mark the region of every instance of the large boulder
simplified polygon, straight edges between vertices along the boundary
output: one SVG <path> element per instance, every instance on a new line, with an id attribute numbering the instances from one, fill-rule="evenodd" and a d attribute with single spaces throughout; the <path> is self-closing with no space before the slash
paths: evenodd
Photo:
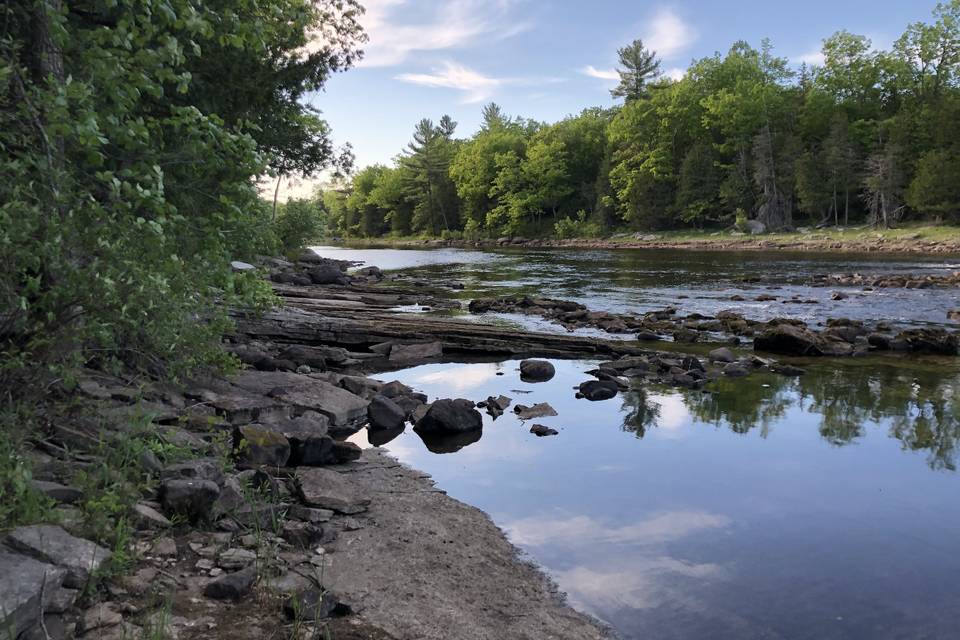
<path id="1" fill-rule="evenodd" d="M 579 387 L 579 395 L 588 400 L 593 401 L 599 401 L 611 399 L 616 396 L 619 390 L 618 386 L 615 382 L 608 380 L 592 380 L 581 383 Z"/>
<path id="2" fill-rule="evenodd" d="M 348 285 L 350 282 L 349 278 L 336 266 L 327 264 L 322 264 L 309 270 L 307 274 L 313 284 L 318 285 Z"/>
<path id="3" fill-rule="evenodd" d="M 381 429 L 392 430 L 402 427 L 406 419 L 407 412 L 404 409 L 391 399 L 381 395 L 376 395 L 371 399 L 371 403 L 368 407 L 368 416 L 371 429 Z"/>
<path id="4" fill-rule="evenodd" d="M 412 364 L 440 358 L 443 354 L 442 344 L 439 342 L 433 342 L 429 343 L 403 344 L 394 344 L 391 349 L 389 357 L 389 362 L 404 364 Z"/>
<path id="5" fill-rule="evenodd" d="M 415 424 L 415 430 L 424 433 L 454 433 L 476 431 L 482 430 L 482 416 L 475 408 L 475 403 L 464 399 L 445 399 L 434 402 L 424 416 Z"/>
<path id="6" fill-rule="evenodd" d="M 0 549 L 0 627 L 13 638 L 18 638 L 38 623 L 40 614 L 44 609 L 41 605 L 41 596 L 59 591 L 68 570 L 23 555 Z"/>
<path id="7" fill-rule="evenodd" d="M 328 435 L 329 427 L 329 419 L 324 415 L 311 411 L 307 411 L 301 416 L 290 419 L 280 419 L 269 422 L 264 426 L 280 434 L 289 442 L 290 450 L 288 464 L 292 466 L 316 466 L 336 463 L 337 459 L 333 452 L 333 439 Z"/>
<path id="8" fill-rule="evenodd" d="M 234 377 L 231 381 L 237 386 L 252 393 L 270 397 L 281 403 L 291 406 L 299 412 L 315 411 L 327 417 L 332 427 L 356 426 L 366 419 L 368 401 L 344 389 L 324 381 L 298 374 L 281 372 L 258 372 L 246 371 Z"/>
<path id="9" fill-rule="evenodd" d="M 112 555 L 110 551 L 90 541 L 72 536 L 59 526 L 51 525 L 34 525 L 17 528 L 11 531 L 6 540 L 8 546 L 39 561 L 60 567 L 67 571 L 62 583 L 68 587 L 77 589 L 85 587 L 91 575 Z M 5 575 L 3 580 L 8 580 L 9 576 Z"/>
<path id="10" fill-rule="evenodd" d="M 778 324 L 765 330 L 754 338 L 754 350 L 785 355 L 802 356 L 818 356 L 823 355 L 821 338 L 815 333 L 806 328 L 789 324 Z"/>
<path id="11" fill-rule="evenodd" d="M 283 435 L 267 427 L 253 424 L 236 428 L 234 432 L 234 448 L 238 460 L 246 464 L 259 466 L 282 467 L 286 466 L 291 454 L 291 446 L 289 440 Z"/>
<path id="12" fill-rule="evenodd" d="M 543 382 L 551 380 L 556 373 L 554 365 L 547 360 L 525 360 L 520 363 L 520 368 L 521 380 L 528 382 Z"/>
<path id="13" fill-rule="evenodd" d="M 219 496 L 220 490 L 217 484 L 208 480 L 191 480 L 175 479 L 165 481 L 161 488 L 162 502 L 165 510 L 169 513 L 186 516 L 192 522 L 211 520 L 213 506 Z"/>
<path id="14" fill-rule="evenodd" d="M 896 340 L 905 341 L 912 352 L 929 354 L 946 355 L 957 355 L 960 347 L 960 339 L 956 333 L 952 333 L 943 329 L 933 328 L 925 328 L 904 331 L 897 335 Z"/>
<path id="15" fill-rule="evenodd" d="M 294 479 L 302 501 L 306 506 L 311 507 L 326 509 L 349 515 L 365 511 L 371 500 L 358 491 L 355 484 L 351 482 L 340 473 L 331 470 L 314 468 L 308 469 L 297 469 Z"/>

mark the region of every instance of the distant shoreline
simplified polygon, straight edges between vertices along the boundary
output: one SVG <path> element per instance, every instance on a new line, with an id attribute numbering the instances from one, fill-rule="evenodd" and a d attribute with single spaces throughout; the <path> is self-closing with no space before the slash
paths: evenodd
<path id="1" fill-rule="evenodd" d="M 457 248 L 494 248 L 513 247 L 591 249 L 686 249 L 708 251 L 774 251 L 912 254 L 960 255 L 960 228 L 923 226 L 889 230 L 859 229 L 815 231 L 756 235 L 735 235 L 729 232 L 695 233 L 679 233 L 675 232 L 639 234 L 601 238 L 576 238 L 572 239 L 538 238 L 531 239 L 519 237 L 471 240 L 408 237 L 352 238 L 327 239 L 323 242 L 355 247 L 414 248 L 452 247 Z"/>

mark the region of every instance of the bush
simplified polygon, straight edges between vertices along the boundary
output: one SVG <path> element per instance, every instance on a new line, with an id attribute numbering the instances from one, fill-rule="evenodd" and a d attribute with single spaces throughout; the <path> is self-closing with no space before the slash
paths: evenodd
<path id="1" fill-rule="evenodd" d="M 554 231 L 557 237 L 561 239 L 596 237 L 602 235 L 602 226 L 597 222 L 588 220 L 586 211 L 581 210 L 573 217 L 564 218 L 556 222 L 554 226 Z"/>
<path id="2" fill-rule="evenodd" d="M 285 254 L 289 254 L 302 248 L 322 235 L 324 228 L 324 211 L 319 202 L 311 200 L 290 200 L 281 207 L 274 227 L 280 250 Z"/>

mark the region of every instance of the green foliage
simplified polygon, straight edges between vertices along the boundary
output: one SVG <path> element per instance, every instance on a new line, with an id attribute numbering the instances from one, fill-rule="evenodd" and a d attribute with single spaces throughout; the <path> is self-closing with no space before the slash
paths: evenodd
<path id="1" fill-rule="evenodd" d="M 50 518 L 54 502 L 32 486 L 33 477 L 30 461 L 23 455 L 24 447 L 21 441 L 32 429 L 30 414 L 21 410 L 12 409 L 0 413 L 0 524 L 1 529 L 11 528 L 24 524 L 30 524 Z"/>
<path id="2" fill-rule="evenodd" d="M 561 239 L 596 237 L 602 234 L 602 226 L 595 221 L 589 221 L 586 211 L 580 211 L 573 217 L 569 217 L 563 218 L 557 221 L 554 226 L 554 232 L 557 237 Z"/>
<path id="3" fill-rule="evenodd" d="M 290 254 L 302 248 L 308 243 L 322 236 L 324 228 L 325 212 L 320 201 L 309 199 L 296 199 L 286 202 L 280 209 L 275 225 L 275 231 L 280 251 L 286 254 Z"/>
<path id="4" fill-rule="evenodd" d="M 94 0 L 79 8 L 70 3 L 30 0 L 0 7 L 4 30 L 0 38 L 0 282 L 0 381 L 35 363 L 59 366 L 94 360 L 104 366 L 134 366 L 169 375 L 221 361 L 218 340 L 227 327 L 226 306 L 256 304 L 264 299 L 265 288 L 231 272 L 229 260 L 253 255 L 273 247 L 256 191 L 256 179 L 268 170 L 308 172 L 337 161 L 325 125 L 297 98 L 322 86 L 330 73 L 348 67 L 356 57 L 358 7 L 353 0 L 251 0 L 226 9 L 210 0 Z M 308 55 L 298 55 L 312 31 L 328 34 L 328 46 Z"/>

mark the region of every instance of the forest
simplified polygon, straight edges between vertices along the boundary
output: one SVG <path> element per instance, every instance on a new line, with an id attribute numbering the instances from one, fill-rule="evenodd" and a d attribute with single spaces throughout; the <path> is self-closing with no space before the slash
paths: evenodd
<path id="1" fill-rule="evenodd" d="M 931 22 L 910 24 L 889 50 L 878 50 L 868 37 L 841 30 L 822 42 L 823 65 L 793 67 L 765 40 L 759 48 L 738 41 L 726 52 L 694 61 L 680 81 L 663 76 L 655 53 L 638 40 L 619 50 L 619 85 L 610 93 L 623 103 L 587 109 L 553 124 L 508 115 L 494 102 L 483 107 L 481 128 L 469 139 L 456 138 L 457 123 L 447 116 L 417 122 L 409 145 L 398 153 L 391 166 L 370 165 L 287 208 L 301 216 L 318 215 L 325 220 L 327 235 L 363 237 L 397 236 L 490 237 L 516 235 L 594 236 L 619 231 L 746 227 L 772 231 L 808 226 L 865 224 L 884 228 L 909 219 L 954 223 L 960 218 L 960 0 L 936 5 Z"/>

